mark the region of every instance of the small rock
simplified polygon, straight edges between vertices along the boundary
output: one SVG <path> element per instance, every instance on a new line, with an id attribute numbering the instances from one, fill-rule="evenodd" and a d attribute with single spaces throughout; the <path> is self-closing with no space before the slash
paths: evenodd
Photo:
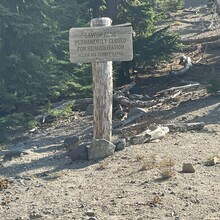
<path id="1" fill-rule="evenodd" d="M 43 217 L 41 214 L 34 211 L 31 213 L 30 212 L 29 218 L 32 219 L 38 219 Z"/>
<path id="2" fill-rule="evenodd" d="M 86 213 L 86 215 L 90 217 L 94 217 L 95 215 L 94 211 L 90 210 L 87 210 Z"/>
<path id="3" fill-rule="evenodd" d="M 147 134 L 142 134 L 144 135 L 140 134 L 135 136 L 130 139 L 131 144 L 135 145 L 138 144 L 142 144 L 150 141 L 151 136 L 150 135 L 146 133 Z"/>
<path id="4" fill-rule="evenodd" d="M 185 173 L 194 173 L 195 171 L 195 169 L 191 163 L 184 163 L 182 168 L 182 172 Z"/>
<path id="5" fill-rule="evenodd" d="M 114 153 L 116 146 L 112 143 L 104 139 L 96 139 L 92 142 L 94 143 L 88 148 L 88 159 L 91 160 L 97 159 L 101 159 L 114 154 Z"/>
<path id="6" fill-rule="evenodd" d="M 115 151 L 119 151 L 124 149 L 126 146 L 126 139 L 124 138 L 119 140 L 118 140 L 113 143 L 116 147 L 115 150 Z"/>
<path id="7" fill-rule="evenodd" d="M 118 119 L 122 120 L 126 115 L 126 112 L 125 112 L 121 110 L 116 110 L 118 111 L 115 111 L 113 115 L 113 119 Z"/>
<path id="8" fill-rule="evenodd" d="M 215 157 L 212 158 L 208 160 L 205 164 L 207 166 L 213 166 L 217 164 L 220 164 L 220 158 L 215 156 Z"/>

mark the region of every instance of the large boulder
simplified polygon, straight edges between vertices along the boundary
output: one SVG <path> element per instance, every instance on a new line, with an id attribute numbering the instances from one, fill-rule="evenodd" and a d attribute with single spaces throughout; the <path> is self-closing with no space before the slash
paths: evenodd
<path id="1" fill-rule="evenodd" d="M 116 146 L 112 143 L 104 139 L 96 139 L 92 142 L 94 143 L 88 148 L 88 159 L 90 160 L 101 159 L 111 155 L 114 154 L 114 153 Z"/>

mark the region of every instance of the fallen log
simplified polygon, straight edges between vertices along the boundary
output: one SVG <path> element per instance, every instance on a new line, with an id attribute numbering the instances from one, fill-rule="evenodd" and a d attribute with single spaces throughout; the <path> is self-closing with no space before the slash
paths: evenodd
<path id="1" fill-rule="evenodd" d="M 189 45 L 185 47 L 180 51 L 186 53 L 196 51 L 198 49 L 198 45 Z"/>
<path id="2" fill-rule="evenodd" d="M 205 22 L 200 19 L 202 18 L 197 18 L 199 19 L 195 19 L 189 20 L 185 19 L 177 20 L 179 22 L 189 24 L 198 24 L 202 22 Z"/>
<path id="3" fill-rule="evenodd" d="M 128 118 L 129 119 L 124 120 L 121 125 L 124 126 L 128 125 L 129 124 L 133 123 L 139 120 L 143 117 L 145 117 L 143 116 L 147 113 L 142 112 L 138 114 Z"/>
<path id="4" fill-rule="evenodd" d="M 217 13 L 220 15 L 220 0 L 215 0 L 216 8 Z"/>
<path id="5" fill-rule="evenodd" d="M 138 122 L 134 124 L 129 125 L 128 123 L 128 125 L 124 125 L 120 124 L 120 127 L 122 128 L 116 129 L 118 130 L 114 133 L 120 134 L 119 135 L 124 137 L 126 136 L 130 136 L 139 134 L 143 131 L 147 129 L 148 129 L 150 122 L 148 121 L 143 121 L 145 122 L 138 123 Z"/>
<path id="6" fill-rule="evenodd" d="M 204 122 L 197 122 L 193 123 L 177 123 L 163 124 L 163 126 L 168 127 L 171 132 L 176 132 L 178 131 L 183 132 L 193 130 L 202 130 L 204 128 L 205 124 Z"/>
<path id="7" fill-rule="evenodd" d="M 220 38 L 220 34 L 217 35 L 204 37 L 202 38 L 186 39 L 182 39 L 181 38 L 180 43 L 187 44 L 191 44 L 196 43 L 196 44 L 208 42 L 213 41 L 219 40 Z"/>
<path id="8" fill-rule="evenodd" d="M 202 48 L 204 48 L 208 47 L 209 49 L 213 49 L 220 48 L 220 40 L 215 40 L 217 41 L 210 42 L 206 42 L 201 44 Z"/>
<path id="9" fill-rule="evenodd" d="M 181 76 L 187 72 L 192 66 L 193 65 L 190 57 L 183 55 L 180 57 L 180 62 L 178 63 L 182 65 L 185 67 L 179 70 L 173 71 L 172 69 L 172 65 L 171 67 L 170 74 L 169 72 L 168 78 L 174 76 Z"/>
<path id="10" fill-rule="evenodd" d="M 62 111 L 69 106 L 71 106 L 72 109 L 72 107 L 74 102 L 70 100 L 68 101 L 63 101 L 55 103 L 54 102 L 51 108 L 51 111 L 54 112 L 58 111 Z M 46 112 L 40 115 L 35 116 L 34 118 L 41 123 L 45 123 L 54 121 L 56 118 L 56 117 L 52 112 L 51 114 L 48 110 L 48 112 Z"/>
<path id="11" fill-rule="evenodd" d="M 150 142 L 155 140 L 159 140 L 163 139 L 168 132 L 169 132 L 169 128 L 167 127 L 161 126 L 157 126 L 156 129 L 152 130 L 148 129 L 140 134 L 133 137 L 131 137 L 130 141 L 133 145 L 137 144 L 141 144 Z"/>
<path id="12" fill-rule="evenodd" d="M 129 84 L 119 91 L 122 91 L 120 92 L 124 93 L 128 91 L 136 85 L 136 83 L 135 82 L 131 82 L 133 83 Z"/>
<path id="13" fill-rule="evenodd" d="M 200 83 L 193 83 L 195 84 L 190 84 L 182 86 L 174 87 L 172 87 L 168 89 L 157 92 L 155 96 L 156 97 L 164 96 L 172 93 L 175 91 L 188 91 L 196 89 L 199 87 L 200 87 Z"/>
<path id="14" fill-rule="evenodd" d="M 132 100 L 126 97 L 119 91 L 117 92 L 115 92 L 113 96 L 114 101 L 115 101 L 122 105 L 122 106 L 129 107 L 141 107 L 139 108 L 150 107 L 155 105 L 158 103 L 155 101 L 144 101 L 136 100 Z"/>

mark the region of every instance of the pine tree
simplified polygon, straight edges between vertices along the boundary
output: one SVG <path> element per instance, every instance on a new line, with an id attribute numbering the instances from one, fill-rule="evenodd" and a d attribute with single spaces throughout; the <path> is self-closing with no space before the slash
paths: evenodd
<path id="1" fill-rule="evenodd" d="M 53 48 L 56 43 L 55 39 L 57 26 L 55 22 L 49 16 L 51 8 L 50 1 L 42 0 L 31 0 L 27 1 L 19 0 L 2 0 L 0 3 L 0 85 L 0 129 L 6 129 L 11 126 L 25 124 L 31 116 L 30 112 L 34 112 L 37 106 L 45 104 L 53 97 L 57 96 L 57 72 L 55 62 L 56 59 L 53 54 Z"/>

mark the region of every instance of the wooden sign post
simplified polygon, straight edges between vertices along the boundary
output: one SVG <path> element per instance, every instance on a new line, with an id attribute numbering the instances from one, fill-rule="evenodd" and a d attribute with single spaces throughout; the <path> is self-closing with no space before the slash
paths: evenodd
<path id="1" fill-rule="evenodd" d="M 94 105 L 93 113 L 93 139 L 105 139 L 111 142 L 112 130 L 112 116 L 113 94 L 113 82 L 112 65 L 112 61 L 108 61 L 104 62 L 92 62 L 93 80 L 93 107 Z M 97 18 L 91 20 L 91 27 L 104 26 L 111 26 L 112 20 L 109 18 Z"/>
<path id="2" fill-rule="evenodd" d="M 112 114 L 113 92 L 112 61 L 128 61 L 133 59 L 132 29 L 131 24 L 123 25 L 111 26 L 112 22 L 110 18 L 96 18 L 91 20 L 90 28 L 70 28 L 70 61 L 74 63 L 81 63 L 92 62 L 93 82 L 93 103 L 94 107 L 93 114 L 93 139 L 103 139 L 111 141 L 112 131 Z"/>

